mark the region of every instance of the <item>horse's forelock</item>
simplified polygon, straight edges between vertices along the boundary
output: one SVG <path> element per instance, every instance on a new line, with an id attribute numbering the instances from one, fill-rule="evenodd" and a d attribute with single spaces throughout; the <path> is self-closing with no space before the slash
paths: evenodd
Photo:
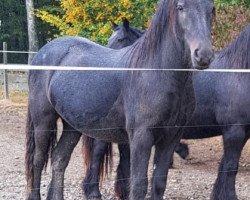
<path id="1" fill-rule="evenodd" d="M 176 22 L 176 14 L 177 16 L 176 7 L 176 0 L 169 0 L 168 3 L 168 11 L 167 22 L 169 26 L 168 29 L 168 31 L 171 31 L 175 36 L 176 34 L 175 30 Z"/>
<path id="2" fill-rule="evenodd" d="M 169 33 L 170 32 L 175 33 L 176 17 L 176 0 L 164 0 L 159 3 L 158 9 L 155 16 L 154 20 L 152 20 L 152 24 L 151 25 L 154 29 L 155 23 L 159 24 L 161 25 L 157 27 L 162 31 L 166 30 L 166 26 Z"/>

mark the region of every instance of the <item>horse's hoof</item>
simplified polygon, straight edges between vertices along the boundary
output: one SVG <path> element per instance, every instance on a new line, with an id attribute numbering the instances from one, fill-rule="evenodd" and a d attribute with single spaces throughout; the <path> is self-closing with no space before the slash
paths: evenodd
<path id="1" fill-rule="evenodd" d="M 88 200 L 102 200 L 102 198 L 100 197 L 92 197 L 88 198 Z"/>
<path id="2" fill-rule="evenodd" d="M 30 196 L 26 197 L 26 200 L 41 200 L 41 198 L 38 194 L 37 196 L 33 195 L 28 195 Z"/>

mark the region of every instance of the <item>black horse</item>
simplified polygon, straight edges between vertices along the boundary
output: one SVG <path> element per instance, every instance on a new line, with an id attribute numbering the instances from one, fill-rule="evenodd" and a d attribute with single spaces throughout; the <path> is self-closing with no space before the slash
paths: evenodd
<path id="1" fill-rule="evenodd" d="M 127 19 L 123 19 L 123 21 L 121 25 L 118 25 L 112 22 L 113 32 L 110 38 L 109 38 L 107 47 L 114 49 L 121 49 L 123 48 L 131 45 L 145 33 L 145 31 L 141 30 L 130 25 L 129 21 Z"/>
<path id="2" fill-rule="evenodd" d="M 193 83 L 195 91 L 196 101 L 196 107 L 190 122 L 184 130 L 182 139 L 199 139 L 223 135 L 224 149 L 224 155 L 221 162 L 218 175 L 211 198 L 215 200 L 222 200 L 226 199 L 233 200 L 237 199 L 235 188 L 235 178 L 237 174 L 240 155 L 243 148 L 250 135 L 250 117 L 248 107 L 250 107 L 250 100 L 248 96 L 248 92 L 250 83 L 250 74 L 246 74 L 210 73 L 203 73 L 197 72 L 193 74 Z M 250 25 L 248 25 L 230 45 L 222 50 L 216 53 L 215 60 L 211 63 L 210 68 L 235 69 L 241 68 L 246 69 L 250 69 Z M 126 161 L 127 157 L 123 156 L 120 159 L 120 163 L 119 167 L 123 169 L 129 168 L 123 164 L 130 161 Z M 183 144 L 180 143 L 177 147 L 183 150 Z M 123 192 L 120 197 L 127 196 Z M 127 146 L 125 151 L 125 153 L 129 151 Z M 120 172 L 118 169 L 118 177 Z M 92 159 L 95 160 L 94 156 Z"/>
<path id="3" fill-rule="evenodd" d="M 59 200 L 63 199 L 64 174 L 73 150 L 83 133 L 91 137 L 108 141 L 130 144 L 131 156 L 130 199 L 139 200 L 145 199 L 148 184 L 147 171 L 152 146 L 155 145 L 155 155 L 154 162 L 156 166 L 152 180 L 152 199 L 162 199 L 165 191 L 170 157 L 181 137 L 181 132 L 179 128 L 166 128 L 186 124 L 187 119 L 192 112 L 194 100 L 191 76 L 191 72 L 165 71 L 161 69 L 180 69 L 194 67 L 202 70 L 209 65 L 213 58 L 210 32 L 214 7 L 212 0 L 161 0 L 156 13 L 153 18 L 149 28 L 141 38 L 131 46 L 118 50 L 103 47 L 81 37 L 65 37 L 54 40 L 43 47 L 36 55 L 32 63 L 34 65 L 81 66 L 112 67 L 116 69 L 120 67 L 136 69 L 133 71 L 106 70 L 72 71 L 31 70 L 29 74 L 29 100 L 28 109 L 27 132 L 26 164 L 28 188 L 28 199 L 40 199 L 40 190 L 41 172 L 46 163 L 50 152 L 52 152 L 52 178 L 49 189 L 47 199 Z M 56 122 L 59 117 L 63 122 L 63 133 L 55 147 L 56 127 Z M 154 71 L 139 70 L 141 68 L 154 68 Z"/>
<path id="4" fill-rule="evenodd" d="M 82 188 L 87 198 L 87 199 L 96 198 L 96 199 L 101 198 L 101 194 L 99 188 L 99 184 L 103 179 L 104 174 L 108 177 L 108 173 L 112 167 L 112 143 L 106 142 L 100 140 L 96 140 L 90 137 L 83 136 L 84 151 L 84 160 L 87 168 L 86 175 L 82 184 Z M 129 179 L 130 175 L 129 170 L 130 163 L 129 144 L 118 144 L 118 147 L 120 155 L 119 165 L 117 167 L 117 175 L 115 185 L 115 192 L 116 196 L 120 199 L 127 199 L 129 192 Z M 126 19 L 124 19 L 121 25 L 112 24 L 113 28 L 113 33 L 109 39 L 107 47 L 116 49 L 120 49 L 133 44 L 134 42 L 142 36 L 145 31 L 139 29 L 129 25 L 129 21 Z M 183 143 L 179 143 L 175 149 L 175 151 L 180 157 L 184 159 L 188 156 L 189 152 L 187 145 Z"/>

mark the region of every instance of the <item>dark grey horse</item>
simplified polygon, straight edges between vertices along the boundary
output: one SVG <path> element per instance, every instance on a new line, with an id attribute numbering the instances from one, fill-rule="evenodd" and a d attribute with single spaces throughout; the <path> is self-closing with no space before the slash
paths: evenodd
<path id="1" fill-rule="evenodd" d="M 217 179 L 214 186 L 212 196 L 212 200 L 234 200 L 238 199 L 235 190 L 235 180 L 238 169 L 238 165 L 241 152 L 246 142 L 250 136 L 250 100 L 249 96 L 250 86 L 250 75 L 247 73 L 192 73 L 196 100 L 196 105 L 194 113 L 189 124 L 191 126 L 195 127 L 184 129 L 183 139 L 188 139 L 205 138 L 219 135 L 223 135 L 224 153 L 220 166 Z M 214 60 L 210 66 L 213 69 L 250 69 L 250 25 L 248 25 L 230 45 L 217 53 Z"/>
<path id="2" fill-rule="evenodd" d="M 141 38 L 131 46 L 120 50 L 115 50 L 98 45 L 86 39 L 75 37 L 64 37 L 53 41 L 44 46 L 36 55 L 33 61 L 33 65 L 89 66 L 118 68 L 120 67 L 137 69 L 137 71 L 107 71 L 103 70 L 97 71 L 69 71 L 31 70 L 29 74 L 29 101 L 28 110 L 26 164 L 28 186 L 29 190 L 28 199 L 40 199 L 40 190 L 41 172 L 52 149 L 52 177 L 47 198 L 55 200 L 63 199 L 63 189 L 64 173 L 70 159 L 71 154 L 83 133 L 91 137 L 108 141 L 123 143 L 129 142 L 131 153 L 131 176 L 130 199 L 137 200 L 145 199 L 148 184 L 147 171 L 152 146 L 155 145 L 155 155 L 154 162 L 155 166 L 151 193 L 152 199 L 162 199 L 166 186 L 169 162 L 172 153 L 181 136 L 180 128 L 166 128 L 178 125 L 185 125 L 188 117 L 187 112 L 192 114 L 192 108 L 188 104 L 194 102 L 192 96 L 193 90 L 190 72 L 163 71 L 158 69 L 180 69 L 194 67 L 200 69 L 207 67 L 213 59 L 213 55 L 210 32 L 214 7 L 211 0 L 162 0 L 159 4 L 156 14 L 153 18 L 149 28 Z M 63 120 L 63 134 L 54 148 L 56 128 L 56 122 L 59 117 Z M 154 68 L 160 71 L 139 71 L 140 68 Z"/>

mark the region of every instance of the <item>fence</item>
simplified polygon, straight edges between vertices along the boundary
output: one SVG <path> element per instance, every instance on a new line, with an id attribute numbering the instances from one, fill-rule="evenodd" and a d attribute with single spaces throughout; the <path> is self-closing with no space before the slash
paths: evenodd
<path id="1" fill-rule="evenodd" d="M 3 94 L 5 99 L 9 99 L 9 90 L 11 86 L 14 89 L 20 90 L 24 90 L 26 91 L 28 89 L 27 84 L 27 72 L 29 71 L 24 68 L 22 69 L 13 69 L 9 70 L 4 67 L 3 68 L 2 72 L 3 80 L 4 81 L 0 81 L 3 86 Z M 3 55 L 3 65 L 7 65 L 8 63 L 8 53 L 17 54 L 24 54 L 35 53 L 37 52 L 18 51 L 8 51 L 6 42 L 3 42 L 3 49 L 4 50 L 0 51 Z"/>
<path id="2" fill-rule="evenodd" d="M 3 83 L 4 98 L 7 99 L 9 98 L 9 92 L 10 80 L 8 79 L 15 79 L 15 75 L 15 74 L 9 72 L 22 72 L 23 74 L 19 79 L 16 84 L 19 84 L 19 86 L 15 88 L 19 89 L 24 90 L 28 90 L 27 83 L 27 74 L 28 70 L 32 69 L 41 70 L 85 70 L 83 71 L 92 70 L 104 70 L 108 71 L 112 70 L 123 71 L 135 71 L 133 70 L 140 71 L 189 71 L 196 72 L 201 70 L 191 69 L 165 69 L 133 68 L 125 68 L 99 67 L 85 67 L 63 66 L 31 66 L 26 64 L 20 65 L 22 64 L 8 64 L 7 54 L 9 53 L 20 54 L 24 54 L 35 53 L 37 52 L 17 51 L 8 51 L 7 48 L 7 43 L 3 42 L 3 51 L 0 51 L 3 55 L 3 62 L 2 66 L 0 63 L 0 69 L 2 69 L 3 73 Z M 207 69 L 201 71 L 206 72 L 217 72 L 238 73 L 250 73 L 250 69 Z M 15 83 L 13 83 L 13 88 L 15 86 Z"/>

